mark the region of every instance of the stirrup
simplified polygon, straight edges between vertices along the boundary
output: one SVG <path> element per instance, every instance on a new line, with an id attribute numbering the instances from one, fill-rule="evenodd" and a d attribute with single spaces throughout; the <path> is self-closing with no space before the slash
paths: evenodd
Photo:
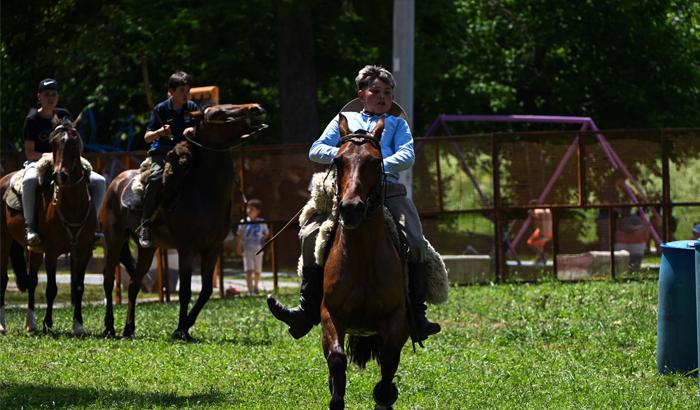
<path id="1" fill-rule="evenodd" d="M 152 247 L 151 233 L 151 229 L 150 226 L 146 226 L 142 225 L 139 231 L 139 245 L 143 248 L 148 248 Z"/>
<path id="2" fill-rule="evenodd" d="M 41 244 L 41 241 L 39 235 L 34 230 L 28 229 L 27 229 L 25 238 L 28 246 L 37 246 Z"/>

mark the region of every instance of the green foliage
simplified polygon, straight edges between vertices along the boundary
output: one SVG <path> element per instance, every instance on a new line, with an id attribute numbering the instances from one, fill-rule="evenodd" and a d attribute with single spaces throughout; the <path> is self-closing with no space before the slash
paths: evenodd
<path id="1" fill-rule="evenodd" d="M 444 331 L 428 340 L 425 348 L 413 353 L 409 345 L 404 349 L 396 380 L 400 393 L 396 408 L 698 408 L 697 379 L 680 375 L 659 376 L 655 368 L 655 356 L 657 284 L 654 280 L 628 283 L 602 282 L 567 284 L 548 282 L 535 285 L 506 285 L 451 288 L 448 303 L 428 309 L 430 317 L 441 321 Z M 236 408 L 255 409 L 320 408 L 328 405 L 327 366 L 321 353 L 318 327 L 307 337 L 295 342 L 268 312 L 263 297 L 209 301 L 191 332 L 200 342 L 191 344 L 170 341 L 169 336 L 177 321 L 177 304 L 144 304 L 137 306 L 137 340 L 103 340 L 100 336 L 104 307 L 87 307 L 84 313 L 89 336 L 81 340 L 69 336 L 71 309 L 58 309 L 55 314 L 56 335 L 25 336 L 20 331 L 24 310 L 10 309 L 7 316 L 9 334 L 0 340 L 0 401 L 7 408 L 69 407 L 76 408 Z M 371 389 L 380 377 L 377 365 L 372 361 L 364 372 L 349 366 L 346 402 L 349 408 L 372 408 Z M 116 307 L 117 326 L 123 323 L 126 312 L 125 306 Z M 295 296 L 290 294 L 282 299 L 291 304 Z"/>
<path id="2" fill-rule="evenodd" d="M 414 127 L 419 135 L 439 113 L 500 113 L 590 115 L 604 128 L 694 126 L 700 107 L 700 6 L 695 2 L 678 0 L 554 2 L 515 0 L 497 2 L 436 0 L 416 3 L 415 94 Z M 142 2 L 131 0 L 109 3 L 80 0 L 60 0 L 55 2 L 3 0 L 0 46 L 2 91 L 1 117 L 3 146 L 20 145 L 23 118 L 35 101 L 36 83 L 44 77 L 53 76 L 61 82 L 61 104 L 76 114 L 90 104 L 97 114 L 99 143 L 111 143 L 116 129 L 127 116 L 134 114 L 139 137 L 152 107 L 147 104 L 142 67 L 148 68 L 151 91 L 156 101 L 165 98 L 167 76 L 180 68 L 193 74 L 196 85 L 218 84 L 223 102 L 261 102 L 268 110 L 271 127 L 263 142 L 279 142 L 278 71 L 275 20 L 280 3 L 270 0 L 192 2 L 183 0 Z M 320 129 L 355 92 L 353 77 L 363 64 L 374 63 L 391 67 L 393 3 L 356 0 L 329 2 L 309 0 L 314 29 Z M 489 130 L 488 126 L 480 124 L 471 130 Z M 145 145 L 138 139 L 137 149 Z"/>

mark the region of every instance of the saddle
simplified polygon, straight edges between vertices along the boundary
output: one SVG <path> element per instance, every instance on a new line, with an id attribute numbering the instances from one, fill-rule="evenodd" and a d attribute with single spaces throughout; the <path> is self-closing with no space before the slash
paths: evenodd
<path id="1" fill-rule="evenodd" d="M 337 219 L 338 205 L 334 189 L 335 177 L 334 172 L 329 173 L 321 172 L 313 175 L 310 188 L 311 192 L 311 197 L 300 214 L 299 222 L 303 230 L 308 221 L 319 221 L 320 226 L 315 245 L 315 256 L 317 265 L 324 266 L 327 249 L 331 243 Z M 446 267 L 440 255 L 433 247 L 425 237 L 424 239 L 427 245 L 426 260 L 428 266 L 426 281 L 427 287 L 426 302 L 433 304 L 441 304 L 447 300 L 449 287 Z M 383 207 L 384 217 L 390 232 L 392 240 L 396 248 L 401 252 L 404 260 L 408 260 L 406 240 L 400 225 L 391 214 L 387 207 Z M 300 277 L 303 264 L 303 256 L 299 260 L 298 269 Z"/>
<path id="2" fill-rule="evenodd" d="M 22 211 L 23 182 L 27 169 L 32 167 L 37 169 L 38 179 L 38 188 L 41 189 L 53 183 L 51 179 L 53 168 L 53 158 L 51 153 L 45 153 L 39 160 L 16 172 L 10 180 L 9 189 L 6 190 L 3 200 L 12 209 L 18 211 Z M 81 157 L 81 164 L 87 176 L 93 171 L 92 166 L 89 161 Z"/>
<path id="3" fill-rule="evenodd" d="M 176 191 L 179 185 L 189 172 L 193 159 L 193 153 L 187 141 L 182 141 L 166 153 L 162 179 L 163 183 L 163 199 L 168 200 Z M 132 177 L 123 191 L 121 195 L 120 200 L 122 207 L 132 210 L 141 210 L 143 205 L 142 202 L 146 184 L 150 174 L 151 163 L 152 163 L 151 157 L 147 157 L 139 166 L 139 173 Z"/>

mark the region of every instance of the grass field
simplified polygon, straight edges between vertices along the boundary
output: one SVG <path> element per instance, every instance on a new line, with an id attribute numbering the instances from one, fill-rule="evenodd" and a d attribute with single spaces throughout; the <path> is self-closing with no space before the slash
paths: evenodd
<path id="1" fill-rule="evenodd" d="M 400 394 L 396 409 L 527 408 L 539 409 L 580 408 L 699 408 L 697 379 L 680 375 L 658 376 L 655 366 L 657 282 L 653 281 L 614 282 L 610 281 L 568 284 L 547 281 L 536 284 L 452 288 L 447 304 L 429 309 L 429 317 L 440 320 L 444 330 L 415 353 L 406 345 L 397 378 Z M 177 322 L 177 305 L 143 304 L 137 310 L 137 340 L 103 340 L 100 335 L 104 310 L 100 305 L 85 308 L 86 328 L 92 335 L 82 340 L 69 335 L 71 309 L 60 309 L 55 316 L 55 335 L 26 336 L 21 331 L 24 309 L 9 309 L 7 316 L 8 335 L 0 339 L 0 408 L 229 408 L 252 409 L 327 409 L 326 365 L 320 351 L 320 329 L 295 342 L 267 312 L 263 297 L 210 300 L 191 333 L 199 343 L 172 342 L 169 337 Z M 377 365 L 371 362 L 364 372 L 350 366 L 348 373 L 347 408 L 372 409 L 371 389 L 379 378 Z M 116 308 L 117 327 L 124 326 L 125 307 Z M 293 294 L 283 296 L 284 301 L 292 302 Z"/>

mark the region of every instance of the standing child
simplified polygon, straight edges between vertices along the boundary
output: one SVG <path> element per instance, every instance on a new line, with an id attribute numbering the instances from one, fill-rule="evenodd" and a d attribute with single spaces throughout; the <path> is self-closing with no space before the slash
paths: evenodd
<path id="1" fill-rule="evenodd" d="M 239 254 L 242 254 L 244 270 L 246 275 L 246 281 L 249 295 L 259 294 L 259 288 L 260 276 L 262 268 L 263 252 L 257 253 L 269 236 L 269 229 L 266 223 L 261 223 L 265 220 L 259 216 L 262 210 L 262 205 L 260 200 L 256 199 L 252 199 L 247 202 L 246 211 L 247 217 L 239 225 L 237 232 L 237 249 Z"/>

